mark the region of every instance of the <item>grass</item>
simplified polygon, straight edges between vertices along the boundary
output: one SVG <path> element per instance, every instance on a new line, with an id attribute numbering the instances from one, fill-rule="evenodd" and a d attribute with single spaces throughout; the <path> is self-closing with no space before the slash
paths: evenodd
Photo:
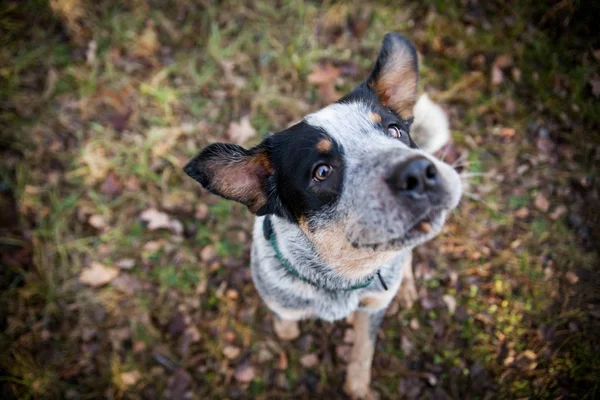
<path id="1" fill-rule="evenodd" d="M 385 32 L 398 30 L 413 38 L 422 56 L 421 88 L 445 106 L 451 118 L 455 153 L 461 157 L 469 192 L 440 237 L 416 250 L 415 269 L 421 294 L 413 309 L 391 312 L 381 329 L 372 383 L 382 398 L 427 398 L 445 395 L 455 398 L 596 398 L 599 390 L 597 277 L 597 205 L 599 104 L 591 86 L 599 74 L 598 41 L 586 27 L 595 5 L 567 1 L 560 13 L 544 4 L 491 3 L 468 8 L 461 2 L 319 4 L 307 1 L 285 1 L 278 7 L 254 2 L 193 3 L 179 0 L 168 6 L 150 6 L 145 2 L 85 4 L 86 19 L 73 26 L 41 0 L 20 7 L 13 3 L 1 6 L 0 111 L 2 166 L 0 173 L 0 225 L 2 309 L 7 311 L 0 321 L 0 394 L 8 398 L 175 398 L 180 390 L 198 398 L 340 397 L 345 367 L 343 348 L 347 324 L 309 321 L 302 325 L 303 337 L 290 344 L 277 341 L 270 327 L 270 316 L 252 286 L 248 266 L 251 217 L 243 207 L 210 195 L 184 176 L 181 166 L 205 144 L 227 138 L 228 125 L 248 115 L 257 133 L 249 145 L 325 104 L 307 77 L 321 61 L 348 68 L 336 82 L 336 90 L 346 92 L 366 76 Z M 126 288 L 113 283 L 95 289 L 84 285 L 77 278 L 93 262 L 114 266 L 131 259 L 132 265 L 119 271 Z M 165 213 L 182 228 L 152 230 L 139 216 L 150 207 Z M 513 57 L 498 85 L 490 81 L 494 60 L 505 53 Z M 242 384 L 234 373 L 246 364 L 255 367 L 254 379 Z M 320 357 L 317 367 L 304 367 L 299 360 L 309 352 Z M 227 345 L 241 349 L 238 357 L 228 360 L 223 350 Z M 539 192 L 549 201 L 548 211 L 535 204 Z M 502 136 L 502 128 L 515 128 L 514 136 Z M 443 296 L 456 300 L 456 309 L 447 306 Z M 130 372 L 139 372 L 139 380 L 127 381 Z M 105 223 L 93 226 L 92 215 Z"/>

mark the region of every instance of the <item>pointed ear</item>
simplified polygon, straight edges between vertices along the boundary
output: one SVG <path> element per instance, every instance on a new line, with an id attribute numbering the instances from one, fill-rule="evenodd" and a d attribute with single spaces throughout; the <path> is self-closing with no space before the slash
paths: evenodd
<path id="1" fill-rule="evenodd" d="M 368 86 L 374 90 L 382 104 L 392 109 L 404 119 L 410 119 L 413 115 L 413 109 L 416 102 L 418 77 L 418 61 L 416 49 L 408 39 L 398 33 L 387 33 L 384 38 L 381 50 L 373 70 L 367 81 Z"/>
<path id="2" fill-rule="evenodd" d="M 268 200 L 267 178 L 273 174 L 273 169 L 265 147 L 260 145 L 250 150 L 246 150 L 240 146 L 232 144 L 217 143 L 208 146 L 185 165 L 184 170 L 188 175 L 200 183 L 209 191 L 225 198 L 239 202 L 245 205 L 254 213 L 261 215 L 266 212 Z"/>

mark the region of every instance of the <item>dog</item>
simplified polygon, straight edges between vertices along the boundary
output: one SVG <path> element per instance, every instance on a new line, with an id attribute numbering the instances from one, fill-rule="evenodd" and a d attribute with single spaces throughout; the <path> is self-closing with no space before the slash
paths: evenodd
<path id="1" fill-rule="evenodd" d="M 388 306 L 396 294 L 406 273 L 411 277 L 412 248 L 435 237 L 441 231 L 448 213 L 458 205 L 461 195 L 461 181 L 457 172 L 449 165 L 430 154 L 448 139 L 448 123 L 443 111 L 426 97 L 417 101 L 418 61 L 416 49 L 408 39 L 398 33 L 387 33 L 384 38 L 381 49 L 372 71 L 366 80 L 337 102 L 309 115 L 289 128 L 268 137 L 250 150 L 234 144 L 215 143 L 208 146 L 186 164 L 184 171 L 210 192 L 246 205 L 256 216 L 251 254 L 251 270 L 254 283 L 262 299 L 274 314 L 274 330 L 281 339 L 291 340 L 299 336 L 298 321 L 309 318 L 319 318 L 329 321 L 344 319 L 354 312 L 355 339 L 343 389 L 352 398 L 366 398 L 372 395 L 370 388 L 371 369 L 376 333 Z M 424 138 L 425 150 L 419 149 L 410 134 L 412 121 L 418 122 L 412 129 Z"/>

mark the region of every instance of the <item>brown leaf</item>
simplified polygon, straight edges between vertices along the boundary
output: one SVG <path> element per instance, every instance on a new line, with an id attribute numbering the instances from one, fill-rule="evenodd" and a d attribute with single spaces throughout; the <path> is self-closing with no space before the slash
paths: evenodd
<path id="1" fill-rule="evenodd" d="M 135 54 L 142 57 L 152 57 L 158 50 L 160 46 L 157 33 L 153 21 L 148 21 L 144 30 L 141 34 L 137 36 L 135 47 Z"/>
<path id="2" fill-rule="evenodd" d="M 492 66 L 491 75 L 491 84 L 496 86 L 501 84 L 504 80 L 504 75 L 502 71 L 499 67 L 495 66 Z"/>
<path id="3" fill-rule="evenodd" d="M 119 270 L 115 268 L 105 266 L 97 262 L 92 262 L 90 267 L 83 270 L 80 275 L 79 280 L 83 283 L 89 286 L 94 287 L 99 287 L 105 285 L 110 282 L 118 276 Z"/>
<path id="4" fill-rule="evenodd" d="M 241 145 L 245 143 L 250 139 L 256 136 L 256 130 L 252 126 L 250 120 L 250 115 L 245 115 L 247 116 L 242 117 L 239 122 L 231 122 L 227 134 L 228 138 L 233 142 Z"/>
<path id="5" fill-rule="evenodd" d="M 210 245 L 206 245 L 201 251 L 200 256 L 201 260 L 207 263 L 212 261 L 213 260 L 217 257 L 217 252 L 214 246 Z"/>
<path id="6" fill-rule="evenodd" d="M 237 368 L 234 375 L 236 379 L 242 383 L 248 383 L 252 381 L 254 379 L 255 375 L 255 371 L 254 367 L 248 364 L 243 364 Z"/>
<path id="7" fill-rule="evenodd" d="M 310 353 L 312 354 L 307 354 L 301 357 L 300 360 L 301 365 L 306 368 L 312 368 L 319 364 L 319 360 L 318 355 Z"/>
<path id="8" fill-rule="evenodd" d="M 568 271 L 565 275 L 565 277 L 570 284 L 575 284 L 579 281 L 579 277 L 573 272 L 572 271 Z"/>
<path id="9" fill-rule="evenodd" d="M 108 196 L 115 196 L 119 195 L 122 191 L 122 185 L 120 180 L 118 176 L 112 171 L 110 171 L 105 178 L 105 179 L 100 188 L 100 192 Z"/>
<path id="10" fill-rule="evenodd" d="M 142 282 L 138 279 L 129 274 L 125 273 L 115 278 L 112 282 L 112 286 L 120 292 L 128 295 L 132 295 L 139 291 L 143 288 Z"/>
<path id="11" fill-rule="evenodd" d="M 526 207 L 522 207 L 517 210 L 516 210 L 514 214 L 517 218 L 522 219 L 524 219 L 528 217 L 529 215 L 529 209 Z"/>
<path id="12" fill-rule="evenodd" d="M 225 357 L 231 360 L 235 359 L 240 355 L 241 351 L 242 350 L 238 347 L 234 346 L 225 346 L 223 349 L 223 353 Z"/>
<path id="13" fill-rule="evenodd" d="M 326 103 L 329 103 L 339 99 L 340 95 L 336 90 L 334 85 L 341 72 L 339 68 L 335 67 L 330 63 L 323 63 L 323 64 L 316 66 L 307 78 L 308 82 L 317 85 L 319 88 L 319 94 L 322 101 Z"/>
<path id="14" fill-rule="evenodd" d="M 288 367 L 288 358 L 286 353 L 284 352 L 286 351 L 281 351 L 279 355 L 278 365 L 278 369 L 282 370 L 286 370 Z"/>
<path id="15" fill-rule="evenodd" d="M 97 229 L 102 229 L 107 228 L 108 224 L 104 216 L 98 214 L 94 214 L 89 217 L 88 222 L 91 226 Z"/>
<path id="16" fill-rule="evenodd" d="M 456 303 L 457 305 L 456 299 L 454 296 L 447 294 L 442 296 L 442 299 L 446 305 L 448 309 L 450 314 L 453 315 L 456 309 Z"/>
<path id="17" fill-rule="evenodd" d="M 167 229 L 171 230 L 174 234 L 181 235 L 183 232 L 183 227 L 180 221 L 173 219 L 167 214 L 158 210 L 151 208 L 144 211 L 140 214 L 140 219 L 143 221 L 148 223 L 148 229 L 153 230 L 163 229 Z"/>
<path id="18" fill-rule="evenodd" d="M 511 55 L 507 54 L 503 54 L 496 57 L 493 63 L 493 65 L 501 69 L 505 69 L 512 66 L 513 64 L 513 59 Z"/>
<path id="19" fill-rule="evenodd" d="M 535 207 L 541 211 L 543 212 L 547 212 L 550 206 L 549 202 L 544 195 L 540 192 L 538 192 L 535 197 L 534 202 Z"/>
<path id="20" fill-rule="evenodd" d="M 125 372 L 120 374 L 120 379 L 123 386 L 126 387 L 134 385 L 142 378 L 141 372 L 135 370 L 133 371 Z"/>

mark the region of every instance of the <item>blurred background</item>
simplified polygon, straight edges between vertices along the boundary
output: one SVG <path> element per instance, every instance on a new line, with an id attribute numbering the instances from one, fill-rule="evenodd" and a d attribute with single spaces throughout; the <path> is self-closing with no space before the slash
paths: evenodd
<path id="1" fill-rule="evenodd" d="M 457 0 L 367 2 L 251 1 L 151 1 L 34 0 L 1 2 L 0 9 L 0 288 L 0 397 L 29 399 L 290 398 L 339 398 L 353 334 L 348 323 L 302 322 L 303 336 L 291 343 L 280 342 L 271 330 L 271 318 L 252 285 L 248 265 L 252 217 L 243 207 L 208 194 L 182 172 L 183 164 L 206 144 L 222 140 L 250 146 L 348 91 L 367 76 L 386 31 L 401 32 L 414 41 L 421 57 L 421 89 L 444 107 L 451 120 L 453 144 L 445 150 L 448 160 L 460 169 L 468 191 L 440 237 L 416 250 L 415 267 L 419 296 L 414 303 L 395 299 L 380 330 L 373 370 L 372 388 L 384 399 L 598 398 L 600 394 L 600 298 L 598 265 L 599 221 L 600 65 L 599 2 L 570 0 L 533 2 Z"/>

